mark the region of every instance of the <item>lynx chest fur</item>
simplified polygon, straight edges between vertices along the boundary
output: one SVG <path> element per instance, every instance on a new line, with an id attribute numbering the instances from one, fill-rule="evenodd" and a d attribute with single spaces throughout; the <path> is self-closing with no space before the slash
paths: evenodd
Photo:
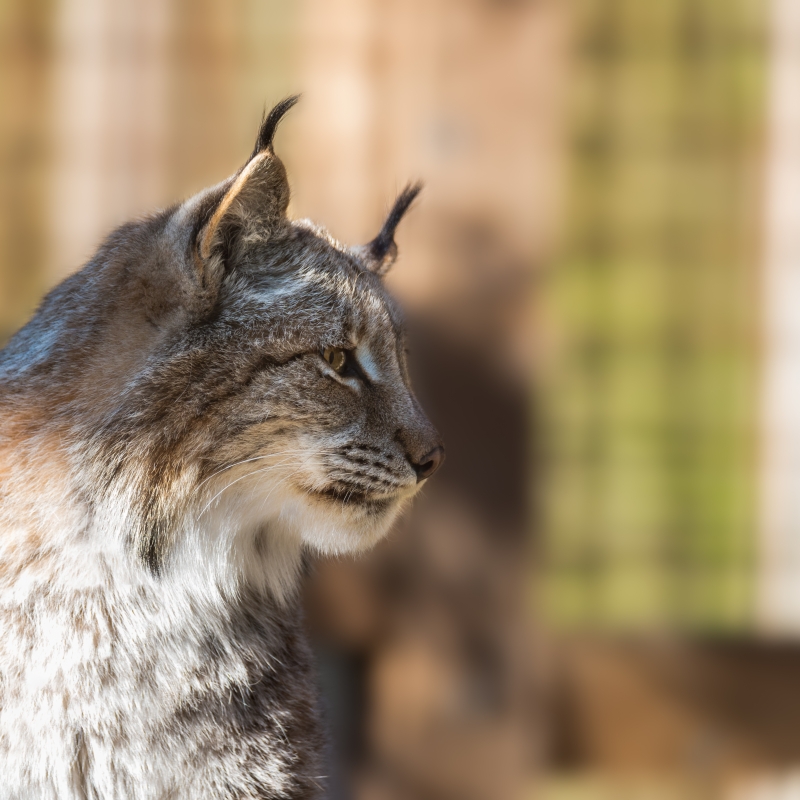
<path id="1" fill-rule="evenodd" d="M 83 269 L 56 288 L 0 356 L 0 798 L 171 798 L 315 798 L 324 794 L 321 731 L 313 671 L 296 594 L 299 574 L 306 556 L 364 551 L 384 535 L 399 511 L 443 460 L 443 446 L 409 388 L 401 315 L 380 280 L 396 255 L 393 232 L 418 190 L 401 193 L 377 238 L 365 246 L 346 248 L 313 224 L 287 218 L 288 182 L 271 143 L 278 121 L 295 101 L 290 97 L 264 119 L 251 159 L 233 177 L 178 206 L 115 230 Z"/>

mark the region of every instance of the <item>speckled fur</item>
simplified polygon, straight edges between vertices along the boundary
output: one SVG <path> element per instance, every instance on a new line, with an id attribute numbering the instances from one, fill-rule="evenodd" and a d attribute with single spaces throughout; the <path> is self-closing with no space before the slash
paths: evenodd
<path id="1" fill-rule="evenodd" d="M 322 738 L 312 665 L 295 594 L 304 555 L 360 552 L 378 541 L 419 484 L 413 465 L 439 441 L 408 387 L 400 313 L 382 286 L 395 218 L 371 247 L 346 248 L 314 225 L 287 219 L 288 185 L 282 164 L 272 151 L 272 134 L 290 99 L 264 121 L 252 159 L 233 177 L 184 203 L 114 231 L 86 267 L 56 288 L 0 355 L 0 797 L 100 799 L 313 798 L 322 796 Z M 326 345 L 348 348 L 363 368 L 363 378 L 335 374 L 320 355 Z"/>

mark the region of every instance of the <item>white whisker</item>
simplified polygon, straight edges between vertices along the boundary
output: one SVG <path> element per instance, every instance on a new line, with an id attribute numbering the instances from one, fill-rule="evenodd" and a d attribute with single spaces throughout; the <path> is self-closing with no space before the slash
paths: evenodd
<path id="1" fill-rule="evenodd" d="M 293 451 L 285 451 L 260 455 L 245 459 L 223 467 L 208 476 L 195 487 L 195 491 L 199 490 L 203 485 L 224 472 L 244 464 L 249 463 L 268 458 L 286 455 L 298 454 L 302 451 L 295 450 Z"/>
<path id="2" fill-rule="evenodd" d="M 240 476 L 229 483 L 215 494 L 204 507 L 198 515 L 197 519 L 199 519 L 218 498 L 228 489 L 234 485 L 247 478 L 259 474 L 265 473 L 284 466 L 291 461 L 284 461 L 264 468 L 247 473 L 244 475 Z"/>

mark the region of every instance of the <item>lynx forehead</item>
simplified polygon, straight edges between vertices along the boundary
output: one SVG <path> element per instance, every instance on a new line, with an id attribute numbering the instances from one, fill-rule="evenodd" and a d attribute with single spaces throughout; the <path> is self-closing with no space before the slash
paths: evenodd
<path id="1" fill-rule="evenodd" d="M 234 176 L 181 204 L 114 231 L 86 266 L 50 293 L 32 319 L 0 354 L 0 769 L 11 796 L 106 797 L 316 797 L 319 744 L 308 655 L 299 624 L 295 588 L 304 552 L 331 554 L 364 550 L 384 535 L 399 511 L 443 461 L 443 445 L 412 393 L 407 370 L 402 315 L 381 281 L 397 255 L 393 231 L 420 189 L 413 185 L 400 194 L 377 237 L 365 246 L 345 247 L 313 223 L 288 219 L 289 181 L 272 145 L 276 124 L 297 99 L 289 97 L 264 119 L 251 158 Z"/>

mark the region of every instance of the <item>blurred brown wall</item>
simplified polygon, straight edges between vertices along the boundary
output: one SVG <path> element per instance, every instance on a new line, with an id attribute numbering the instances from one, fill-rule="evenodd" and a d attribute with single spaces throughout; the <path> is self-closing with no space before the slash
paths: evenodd
<path id="1" fill-rule="evenodd" d="M 48 90 L 51 47 L 49 35 L 52 6 L 47 0 L 30 2 L 7 2 L 0 4 L 0 147 L 0 310 L 0 338 L 4 339 L 23 322 L 44 287 L 41 268 L 45 258 L 44 243 L 46 228 L 42 211 L 47 195 L 47 150 Z"/>

